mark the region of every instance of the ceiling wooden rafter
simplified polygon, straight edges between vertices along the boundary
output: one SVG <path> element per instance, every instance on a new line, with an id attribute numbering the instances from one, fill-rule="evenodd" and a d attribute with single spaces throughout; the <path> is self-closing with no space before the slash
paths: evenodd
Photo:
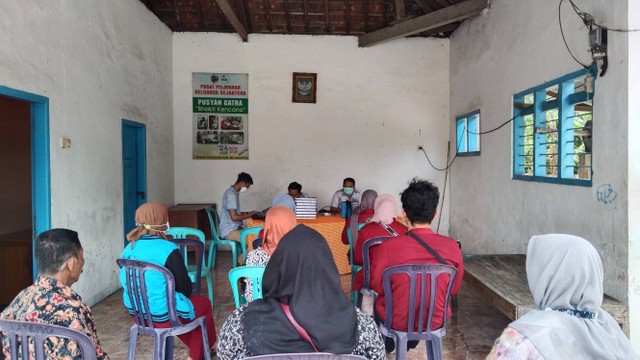
<path id="1" fill-rule="evenodd" d="M 409 36 L 434 37 L 449 37 L 464 19 L 478 14 L 487 7 L 489 0 L 139 0 L 174 32 L 236 32 L 244 42 L 248 41 L 248 34 L 296 34 L 319 35 L 359 35 L 359 46 L 368 46 L 396 38 Z"/>

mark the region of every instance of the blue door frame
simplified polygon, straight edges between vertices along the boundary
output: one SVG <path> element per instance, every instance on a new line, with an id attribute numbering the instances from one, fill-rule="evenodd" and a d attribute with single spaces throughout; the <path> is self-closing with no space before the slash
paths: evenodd
<path id="1" fill-rule="evenodd" d="M 38 273 L 35 257 L 35 241 L 36 235 L 51 228 L 51 212 L 50 165 L 49 99 L 46 97 L 10 88 L 4 86 L 0 86 L 0 96 L 6 97 L 28 102 L 30 103 L 31 120 L 31 148 L 32 156 L 31 160 L 32 182 L 31 186 L 32 190 L 32 253 L 33 275 L 34 281 Z"/>
<path id="2" fill-rule="evenodd" d="M 122 121 L 122 148 L 123 170 L 123 229 L 125 235 L 135 227 L 135 222 L 134 215 L 137 208 L 146 202 L 146 128 L 144 124 L 124 119 Z M 125 237 L 124 244 L 128 243 Z"/>

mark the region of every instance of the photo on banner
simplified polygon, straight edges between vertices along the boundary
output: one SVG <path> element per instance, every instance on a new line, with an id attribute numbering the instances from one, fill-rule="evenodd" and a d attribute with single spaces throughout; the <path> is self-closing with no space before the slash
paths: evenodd
<path id="1" fill-rule="evenodd" d="M 193 73 L 192 81 L 193 125 L 193 159 L 209 160 L 214 159 L 249 159 L 248 138 L 248 74 L 218 73 Z"/>

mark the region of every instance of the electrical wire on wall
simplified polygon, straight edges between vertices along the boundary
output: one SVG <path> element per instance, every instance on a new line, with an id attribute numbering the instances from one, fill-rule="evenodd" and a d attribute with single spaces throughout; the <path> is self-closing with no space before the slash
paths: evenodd
<path id="1" fill-rule="evenodd" d="M 599 48 L 594 48 L 594 44 L 590 44 L 590 48 L 592 60 L 590 64 L 586 64 L 580 61 L 572 52 L 565 37 L 563 27 L 561 13 L 562 3 L 569 2 L 574 12 L 581 18 L 583 22 L 590 30 L 590 37 L 594 28 L 616 32 L 633 32 L 640 31 L 640 29 L 623 29 L 608 27 L 596 21 L 595 17 L 588 13 L 583 11 L 575 4 L 573 0 L 560 0 L 558 7 L 558 21 L 561 36 L 567 50 L 575 62 L 585 69 L 589 74 L 593 73 L 589 70 L 598 60 L 602 61 L 601 71 L 600 76 L 603 76 L 607 69 L 606 44 L 606 33 L 604 39 L 604 54 L 597 54 L 596 50 L 602 50 Z M 423 146 L 418 147 L 424 154 L 430 166 L 435 170 L 440 172 L 444 171 L 445 175 L 440 213 L 442 213 L 443 206 L 446 195 L 446 185 L 449 169 L 457 159 L 459 146 L 466 130 L 465 126 L 456 145 L 456 153 L 449 162 L 450 154 L 450 142 L 448 142 L 447 149 L 447 158 L 445 167 L 438 167 L 434 165 Z M 467 133 L 481 136 L 492 133 L 499 130 L 513 121 L 521 115 L 526 110 L 535 105 L 530 103 L 529 105 L 520 109 L 520 112 L 493 129 L 476 133 L 470 131 Z M 439 232 L 440 218 L 439 218 L 436 232 Z"/>

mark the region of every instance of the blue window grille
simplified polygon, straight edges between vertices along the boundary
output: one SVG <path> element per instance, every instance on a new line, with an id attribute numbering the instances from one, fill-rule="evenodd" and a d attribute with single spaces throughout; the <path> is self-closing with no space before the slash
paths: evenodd
<path id="1" fill-rule="evenodd" d="M 594 80 L 595 70 L 591 68 L 577 71 L 516 94 L 513 99 L 514 115 L 513 178 L 519 180 L 550 182 L 583 186 L 592 186 L 592 145 Z"/>
<path id="2" fill-rule="evenodd" d="M 480 111 L 478 110 L 461 116 L 456 118 L 456 147 L 458 156 L 480 155 Z"/>

